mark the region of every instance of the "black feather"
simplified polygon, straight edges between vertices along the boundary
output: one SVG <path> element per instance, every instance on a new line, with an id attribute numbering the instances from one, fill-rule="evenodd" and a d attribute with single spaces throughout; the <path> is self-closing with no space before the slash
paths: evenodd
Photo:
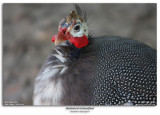
<path id="1" fill-rule="evenodd" d="M 80 5 L 75 4 L 75 8 L 78 14 L 78 15 L 82 16 L 82 11 L 80 7 L 78 6 Z"/>
<path id="2" fill-rule="evenodd" d="M 83 17 L 85 21 L 86 23 L 88 19 L 88 17 L 86 11 L 84 11 L 84 13 Z"/>

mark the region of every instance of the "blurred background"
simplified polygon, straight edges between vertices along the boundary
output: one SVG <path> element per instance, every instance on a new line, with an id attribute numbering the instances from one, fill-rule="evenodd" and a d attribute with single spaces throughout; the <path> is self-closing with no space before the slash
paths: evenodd
<path id="1" fill-rule="evenodd" d="M 50 53 L 54 46 L 51 40 L 52 36 L 56 34 L 57 32 L 58 25 L 62 18 L 67 16 L 74 8 L 74 4 L 3 4 L 3 67 L 3 104 L 8 101 L 13 102 L 17 102 L 21 104 L 28 105 L 32 105 L 32 97 L 34 85 L 34 80 L 46 58 Z M 157 19 L 156 15 L 157 13 L 157 4 L 79 4 L 81 8 L 87 12 L 88 18 L 89 30 L 96 36 L 108 35 L 113 36 L 119 36 L 131 38 L 143 42 L 156 50 L 157 44 L 157 29 Z"/>

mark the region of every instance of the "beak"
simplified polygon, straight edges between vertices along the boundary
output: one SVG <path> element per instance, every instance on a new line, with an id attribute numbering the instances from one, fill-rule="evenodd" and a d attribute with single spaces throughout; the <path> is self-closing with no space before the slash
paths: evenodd
<path id="1" fill-rule="evenodd" d="M 55 42 L 55 45 L 59 45 L 58 44 L 67 40 L 71 37 L 70 32 L 72 28 L 73 28 L 75 23 L 77 22 L 75 20 L 72 25 L 67 29 L 68 28 L 63 28 L 59 27 L 59 30 L 57 35 L 53 36 L 52 41 L 53 42 Z"/>
<path id="2" fill-rule="evenodd" d="M 53 35 L 52 42 L 55 42 L 55 45 L 59 45 L 58 44 L 67 40 L 66 37 L 66 32 L 67 28 L 59 28 L 58 34 L 54 36 Z"/>

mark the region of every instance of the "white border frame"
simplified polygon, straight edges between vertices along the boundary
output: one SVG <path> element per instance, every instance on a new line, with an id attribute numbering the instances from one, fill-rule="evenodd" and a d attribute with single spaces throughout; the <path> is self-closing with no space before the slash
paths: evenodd
<path id="1" fill-rule="evenodd" d="M 107 1 L 101 0 L 96 1 L 94 0 L 72 0 L 68 0 L 67 2 L 63 0 L 58 0 L 58 3 L 157 3 L 157 60 L 158 58 L 157 65 L 157 96 L 158 94 L 157 101 L 157 106 L 149 107 L 148 106 L 144 107 L 135 107 L 137 106 L 131 107 L 95 107 L 93 111 L 92 109 L 89 113 L 90 114 L 95 114 L 95 115 L 99 114 L 114 115 L 137 115 L 135 114 L 142 115 L 157 115 L 160 111 L 159 98 L 160 100 L 159 91 L 159 83 L 160 79 L 159 74 L 160 76 L 158 69 L 159 71 L 159 38 L 159 34 L 160 32 L 158 28 L 159 27 L 159 23 L 158 21 L 160 20 L 159 15 L 159 10 L 160 6 L 158 0 L 129 0 L 131 1 L 123 0 L 105 0 Z M 1 115 L 5 114 L 6 115 L 31 115 L 29 114 L 38 115 L 50 115 L 54 114 L 54 115 L 58 114 L 59 115 L 61 113 L 66 115 L 70 114 L 74 114 L 66 110 L 66 107 L 54 107 L 52 106 L 48 107 L 44 107 L 26 106 L 10 107 L 2 106 L 2 95 L 1 93 L 0 96 L 0 101 L 1 105 L 0 109 Z M 2 75 L 2 7 L 3 3 L 54 3 L 53 0 L 43 0 L 45 1 L 39 0 L 34 0 L 30 1 L 26 0 L 10 0 L 4 1 L 6 0 L 1 0 L 0 17 L 1 15 L 0 21 L 1 21 L 0 25 L 1 29 L 0 34 L 1 38 L 0 42 L 1 46 L 0 55 L 0 65 L 1 63 L 0 70 L 0 75 Z M 0 82 L 0 86 L 2 86 L 2 78 L 1 76 Z M 0 92 L 2 93 L 2 87 L 0 87 Z M 79 112 L 78 114 L 80 114 Z"/>

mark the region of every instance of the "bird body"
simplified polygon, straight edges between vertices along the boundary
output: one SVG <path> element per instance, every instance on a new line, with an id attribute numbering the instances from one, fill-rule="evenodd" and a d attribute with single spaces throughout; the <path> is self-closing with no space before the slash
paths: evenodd
<path id="1" fill-rule="evenodd" d="M 97 72 L 92 81 L 93 91 L 94 98 L 92 102 L 93 105 L 122 105 L 131 101 L 132 105 L 155 105 L 156 103 L 156 51 L 153 49 L 140 42 L 133 40 L 117 37 L 100 37 L 95 40 L 96 46 L 96 68 Z"/>
<path id="2" fill-rule="evenodd" d="M 33 99 L 34 101 L 34 105 L 156 105 L 156 81 L 157 83 L 156 74 L 156 51 L 148 46 L 138 41 L 119 37 L 109 36 L 97 37 L 93 37 L 88 35 L 88 29 L 82 17 L 76 15 L 75 12 L 71 12 L 68 18 L 64 19 L 61 21 L 58 34 L 52 38 L 52 41 L 56 43 L 56 46 L 53 50 L 51 54 L 47 59 L 42 68 L 36 79 L 35 84 L 34 95 Z M 79 8 L 78 10 L 78 11 L 80 15 Z"/>

